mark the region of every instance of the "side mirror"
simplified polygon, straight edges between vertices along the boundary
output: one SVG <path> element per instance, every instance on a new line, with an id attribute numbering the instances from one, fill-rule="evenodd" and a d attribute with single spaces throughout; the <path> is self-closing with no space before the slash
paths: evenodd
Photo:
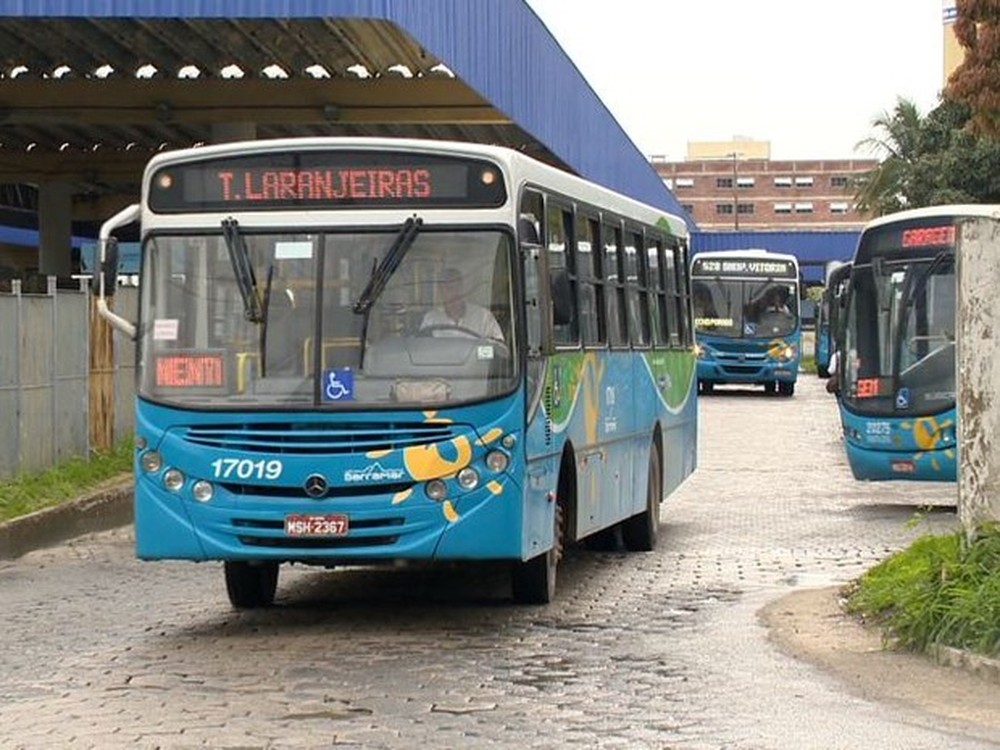
<path id="1" fill-rule="evenodd" d="M 105 242 L 98 255 L 100 259 L 96 273 L 92 281 L 92 288 L 95 293 L 103 293 L 103 297 L 112 297 L 116 291 L 118 274 L 119 258 L 119 246 L 116 238 L 110 237 Z"/>
<path id="2" fill-rule="evenodd" d="M 553 316 L 553 325 L 560 326 L 571 324 L 573 318 L 572 289 L 568 275 L 565 269 L 555 269 L 551 271 L 550 288 Z"/>

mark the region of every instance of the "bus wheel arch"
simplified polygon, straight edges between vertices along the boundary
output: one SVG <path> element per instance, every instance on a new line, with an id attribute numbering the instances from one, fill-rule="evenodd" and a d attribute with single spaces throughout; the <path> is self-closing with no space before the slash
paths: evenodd
<path id="1" fill-rule="evenodd" d="M 571 444 L 564 447 L 559 470 L 557 487 L 553 501 L 553 543 L 546 552 L 526 561 L 514 563 L 511 573 L 513 599 L 517 602 L 529 604 L 546 604 L 554 599 L 558 566 L 569 538 L 570 519 L 575 512 L 576 500 L 576 482 L 575 459 Z"/>
<path id="2" fill-rule="evenodd" d="M 662 436 L 657 425 L 650 445 L 647 472 L 646 503 L 643 511 L 623 521 L 621 526 L 622 540 L 626 549 L 630 551 L 652 551 L 656 546 L 659 535 L 659 513 L 662 500 L 663 477 Z"/>

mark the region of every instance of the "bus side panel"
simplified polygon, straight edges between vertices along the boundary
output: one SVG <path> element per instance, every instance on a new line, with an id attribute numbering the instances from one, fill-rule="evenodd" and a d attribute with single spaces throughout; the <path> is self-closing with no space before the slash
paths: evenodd
<path id="1" fill-rule="evenodd" d="M 542 509 L 557 490 L 559 466 L 564 447 L 570 442 L 575 456 L 576 486 L 576 525 L 571 534 L 578 539 L 644 511 L 649 454 L 656 425 L 660 423 L 664 442 L 664 494 L 672 490 L 696 467 L 697 431 L 695 388 L 695 358 L 691 352 L 650 351 L 646 353 L 591 351 L 560 354 L 550 362 L 542 404 L 529 430 L 529 479 L 526 494 L 525 553 L 535 552 L 551 533 L 552 517 Z"/>

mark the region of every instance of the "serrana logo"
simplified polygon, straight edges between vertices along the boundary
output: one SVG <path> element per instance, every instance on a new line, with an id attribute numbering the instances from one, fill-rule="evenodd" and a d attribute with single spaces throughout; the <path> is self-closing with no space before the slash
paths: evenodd
<path id="1" fill-rule="evenodd" d="M 372 482 L 402 480 L 405 476 L 404 469 L 398 468 L 384 468 L 377 462 L 362 469 L 349 469 L 344 472 L 344 482 L 353 482 L 374 481 Z"/>

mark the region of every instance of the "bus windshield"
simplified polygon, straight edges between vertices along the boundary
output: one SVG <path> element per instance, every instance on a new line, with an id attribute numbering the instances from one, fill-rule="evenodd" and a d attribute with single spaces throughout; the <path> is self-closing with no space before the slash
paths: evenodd
<path id="1" fill-rule="evenodd" d="M 768 338 L 788 335 L 797 329 L 799 315 L 797 287 L 795 283 L 769 280 L 711 279 L 695 279 L 692 283 L 694 311 L 694 321 L 697 333 L 729 338 Z"/>
<path id="2" fill-rule="evenodd" d="M 856 269 L 851 279 L 852 288 L 845 330 L 845 400 L 856 412 L 868 414 L 920 416 L 934 414 L 954 406 L 955 396 L 955 281 L 953 255 L 949 248 L 936 255 L 895 262 L 878 262 Z"/>
<path id="3" fill-rule="evenodd" d="M 510 391 L 516 385 L 511 235 L 491 228 L 444 232 L 420 229 L 419 222 L 375 232 L 319 232 L 263 231 L 227 224 L 224 231 L 149 236 L 144 245 L 140 346 L 140 393 L 145 399 L 200 408 L 353 407 L 463 403 Z"/>

